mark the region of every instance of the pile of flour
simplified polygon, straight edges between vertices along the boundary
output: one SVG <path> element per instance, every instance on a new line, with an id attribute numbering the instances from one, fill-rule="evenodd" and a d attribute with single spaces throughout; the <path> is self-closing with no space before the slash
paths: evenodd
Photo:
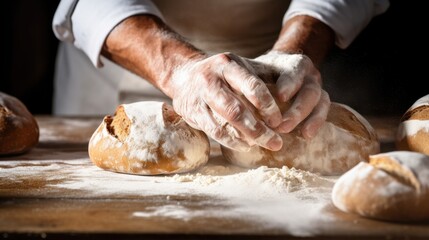
<path id="1" fill-rule="evenodd" d="M 189 174 L 175 175 L 171 177 L 166 177 L 169 181 L 176 182 L 189 182 L 197 188 L 204 187 L 206 191 L 215 194 L 221 194 L 224 196 L 235 196 L 244 198 L 257 199 L 277 196 L 283 194 L 295 192 L 300 192 L 301 195 L 309 193 L 316 190 L 319 191 L 329 190 L 333 185 L 333 179 L 324 178 L 318 175 L 309 172 L 287 167 L 277 168 L 269 168 L 264 166 L 254 169 L 245 169 L 230 165 L 214 164 L 208 164 L 195 173 Z"/>

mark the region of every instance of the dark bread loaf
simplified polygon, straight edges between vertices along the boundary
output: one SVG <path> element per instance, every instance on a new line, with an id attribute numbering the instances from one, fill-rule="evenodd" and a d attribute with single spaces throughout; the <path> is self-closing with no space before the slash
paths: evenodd
<path id="1" fill-rule="evenodd" d="M 39 127 L 34 117 L 20 100 L 10 95 L 0 92 L 0 155 L 8 155 L 25 153 L 36 145 L 39 140 Z"/>

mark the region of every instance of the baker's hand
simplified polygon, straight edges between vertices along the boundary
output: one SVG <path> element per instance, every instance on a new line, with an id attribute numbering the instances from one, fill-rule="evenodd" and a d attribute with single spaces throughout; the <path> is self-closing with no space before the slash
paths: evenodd
<path id="1" fill-rule="evenodd" d="M 281 121 L 281 113 L 273 97 L 262 80 L 256 76 L 239 61 L 239 57 L 229 53 L 222 53 L 210 57 L 197 59 L 177 68 L 172 75 L 169 88 L 172 96 L 174 109 L 188 124 L 195 128 L 203 131 L 210 137 L 227 147 L 240 151 L 248 151 L 250 147 L 255 144 L 271 150 L 279 150 L 282 145 L 282 138 L 270 128 L 278 127 Z M 254 107 L 263 120 L 256 119 L 249 108 L 243 102 L 243 97 L 247 99 Z"/>
<path id="2" fill-rule="evenodd" d="M 321 75 L 310 59 L 306 56 L 301 54 L 289 54 L 276 51 L 272 51 L 255 59 L 255 61 L 271 66 L 281 75 L 275 80 L 277 88 L 277 98 L 282 102 L 286 102 L 292 99 L 292 103 L 289 109 L 283 113 L 283 122 L 277 127 L 277 131 L 283 133 L 287 133 L 293 130 L 299 123 L 303 122 L 301 132 L 304 138 L 309 139 L 315 136 L 320 128 L 326 120 L 330 105 L 330 99 L 328 93 L 322 89 Z"/>

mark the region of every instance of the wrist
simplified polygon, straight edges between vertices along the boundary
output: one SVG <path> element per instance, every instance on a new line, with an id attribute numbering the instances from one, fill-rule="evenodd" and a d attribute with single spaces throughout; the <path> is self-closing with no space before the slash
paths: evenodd
<path id="1" fill-rule="evenodd" d="M 185 86 L 187 81 L 189 81 L 189 76 L 194 66 L 207 57 L 208 56 L 201 52 L 196 52 L 195 54 L 183 55 L 179 56 L 177 55 L 173 57 L 170 61 L 174 62 L 169 69 L 165 70 L 164 74 L 160 78 L 158 87 L 168 96 L 174 100 L 175 94 L 179 92 L 181 87 Z"/>
<path id="2" fill-rule="evenodd" d="M 290 54 L 303 54 L 309 57 L 316 66 L 319 66 L 334 45 L 335 41 L 335 35 L 332 29 L 324 23 L 319 20 L 309 16 L 303 15 L 298 15 L 287 20 L 284 24 L 278 40 L 273 47 L 273 50 Z"/>

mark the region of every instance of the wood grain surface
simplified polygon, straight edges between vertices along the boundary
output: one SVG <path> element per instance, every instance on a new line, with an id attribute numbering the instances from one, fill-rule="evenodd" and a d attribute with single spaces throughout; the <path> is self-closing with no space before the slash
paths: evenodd
<path id="1" fill-rule="evenodd" d="M 261 221 L 257 221 L 249 215 L 235 215 L 227 214 L 236 207 L 223 200 L 223 196 L 217 196 L 201 194 L 168 194 L 164 192 L 147 194 L 143 192 L 99 192 L 88 180 L 92 173 L 99 178 L 98 184 L 105 182 L 109 185 L 115 173 L 108 173 L 96 168 L 88 158 L 87 145 L 90 137 L 103 118 L 57 118 L 46 116 L 36 116 L 41 129 L 40 144 L 28 154 L 0 158 L 0 238 L 7 239 L 147 239 L 290 239 L 306 237 L 316 239 L 429 239 L 429 223 L 410 224 L 376 221 L 341 212 L 331 204 L 326 204 L 320 213 L 330 215 L 329 221 L 297 218 L 296 221 L 308 221 L 309 226 L 297 233 L 290 227 L 274 227 Z M 367 117 L 377 131 L 383 151 L 395 150 L 393 142 L 399 117 Z M 164 214 L 145 217 L 136 217 L 138 213 L 165 206 L 179 206 L 184 211 L 191 214 L 187 217 Z M 146 178 L 121 176 L 121 182 L 135 184 L 137 180 L 143 187 L 146 180 L 148 185 L 154 183 Z M 212 144 L 211 160 L 218 161 L 221 156 L 218 145 Z M 87 182 L 86 188 L 73 187 L 63 188 L 57 186 L 78 183 L 83 186 Z M 284 216 L 289 224 L 295 220 Z M 295 208 L 289 205 L 284 208 Z"/>

